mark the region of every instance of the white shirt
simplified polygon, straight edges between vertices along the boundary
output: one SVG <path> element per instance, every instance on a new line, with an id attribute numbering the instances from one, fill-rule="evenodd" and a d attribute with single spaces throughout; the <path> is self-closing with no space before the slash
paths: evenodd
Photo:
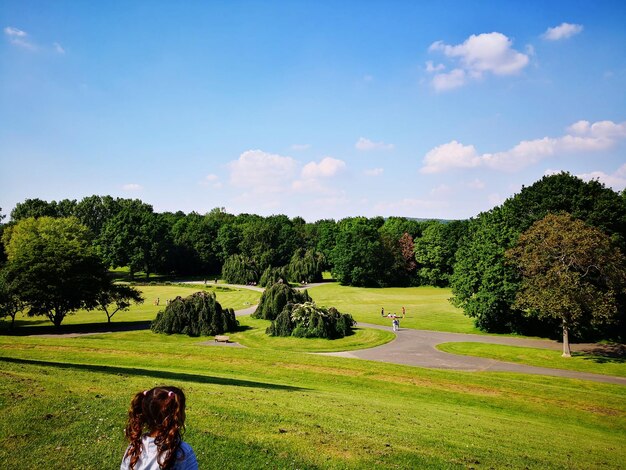
<path id="1" fill-rule="evenodd" d="M 158 454 L 158 450 L 153 438 L 145 434 L 142 438 L 142 450 L 139 458 L 133 470 L 161 470 L 157 460 Z M 189 444 L 182 442 L 177 453 L 177 458 L 172 468 L 174 470 L 198 470 L 198 465 L 195 454 Z M 119 470 L 130 470 L 130 457 L 126 455 L 127 449 Z"/>

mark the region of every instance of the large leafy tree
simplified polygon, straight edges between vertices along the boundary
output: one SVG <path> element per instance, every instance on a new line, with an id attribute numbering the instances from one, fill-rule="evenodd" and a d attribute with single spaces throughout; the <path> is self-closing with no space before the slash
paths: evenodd
<path id="1" fill-rule="evenodd" d="M 524 316 L 514 305 L 516 294 L 521 280 L 518 271 L 505 263 L 505 251 L 515 245 L 520 234 L 550 212 L 564 211 L 581 220 L 602 230 L 623 250 L 626 237 L 626 205 L 620 195 L 596 181 L 585 182 L 566 172 L 545 177 L 506 201 L 503 205 L 481 214 L 477 218 L 470 221 L 467 238 L 456 253 L 456 262 L 451 280 L 454 304 L 461 307 L 467 315 L 474 317 L 478 328 L 494 332 L 514 332 L 530 334 L 549 334 L 553 331 L 554 319 Z"/>
<path id="2" fill-rule="evenodd" d="M 97 305 L 96 299 L 106 275 L 106 271 L 91 242 L 91 232 L 75 218 L 61 218 L 42 217 L 24 219 L 5 231 L 3 238 L 8 257 L 6 268 L 6 279 L 9 284 L 19 286 L 19 299 L 28 306 L 28 314 L 47 316 L 58 328 L 66 316 L 81 308 L 92 309 Z"/>
<path id="3" fill-rule="evenodd" d="M 467 231 L 467 221 L 455 221 L 444 223 L 437 221 L 431 221 L 424 229 L 421 237 L 414 241 L 415 259 L 418 265 L 419 284 L 444 287 L 449 285 L 455 261 L 455 255 Z"/>
<path id="4" fill-rule="evenodd" d="M 585 322 L 606 322 L 617 315 L 618 307 L 618 298 L 626 292 L 626 261 L 620 250 L 613 245 L 608 236 L 598 229 L 590 226 L 566 213 L 548 215 L 536 222 L 520 236 L 516 246 L 505 254 L 520 270 L 522 279 L 515 301 L 515 306 L 521 309 L 537 311 L 539 315 L 558 319 L 562 326 L 563 342 L 563 357 L 570 357 L 569 332 Z"/>
<path id="5" fill-rule="evenodd" d="M 131 279 L 137 271 L 143 270 L 148 278 L 151 273 L 158 272 L 165 264 L 170 244 L 168 225 L 164 217 L 159 214 L 153 213 L 152 207 L 137 200 L 122 200 L 120 211 L 105 224 L 98 240 L 99 250 L 104 259 L 110 266 L 117 267 L 129 266 Z"/>
<path id="6" fill-rule="evenodd" d="M 380 262 L 385 256 L 385 251 L 378 232 L 379 225 L 374 221 L 361 217 L 343 219 L 339 224 L 339 230 L 336 237 L 336 243 L 331 252 L 331 261 L 333 265 L 333 274 L 341 284 L 359 286 L 380 286 L 384 281 L 383 267 Z"/>

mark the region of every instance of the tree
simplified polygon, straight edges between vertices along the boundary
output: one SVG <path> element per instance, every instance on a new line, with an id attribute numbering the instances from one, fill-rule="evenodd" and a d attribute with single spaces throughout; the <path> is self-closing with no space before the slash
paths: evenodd
<path id="1" fill-rule="evenodd" d="M 96 308 L 105 312 L 109 324 L 113 316 L 119 311 L 123 311 L 128 310 L 132 302 L 139 304 L 143 303 L 144 299 L 139 291 L 133 287 L 126 285 L 107 282 L 106 284 L 98 294 L 96 298 L 97 304 Z"/>
<path id="2" fill-rule="evenodd" d="M 583 322 L 605 322 L 617 314 L 618 306 L 617 297 L 626 293 L 626 260 L 618 248 L 612 245 L 608 236 L 598 229 L 590 226 L 566 213 L 548 215 L 534 224 L 520 236 L 517 245 L 506 252 L 506 256 L 521 270 L 522 281 L 514 303 L 517 308 L 536 310 L 540 316 L 554 317 L 561 322 L 563 338 L 563 357 L 570 357 L 569 333 Z"/>
<path id="3" fill-rule="evenodd" d="M 339 230 L 336 237 L 336 243 L 331 252 L 331 260 L 333 267 L 333 274 L 342 285 L 364 286 L 380 286 L 383 282 L 385 263 L 381 263 L 385 256 L 385 251 L 378 232 L 378 219 L 370 220 L 363 217 L 342 219 L 339 223 Z"/>
<path id="4" fill-rule="evenodd" d="M 235 331 L 238 325 L 233 309 L 223 309 L 213 292 L 197 292 L 185 298 L 178 297 L 168 304 L 165 310 L 158 313 L 156 318 L 151 325 L 151 330 L 156 333 L 175 334 L 175 333 L 186 334 L 190 336 L 215 335 Z"/>
<path id="5" fill-rule="evenodd" d="M 143 270 L 148 278 L 151 273 L 158 272 L 165 264 L 170 245 L 169 233 L 166 221 L 158 214 L 153 213 L 152 207 L 137 200 L 122 200 L 119 212 L 105 223 L 98 241 L 99 250 L 104 260 L 112 267 L 129 266 L 131 280 L 137 271 Z"/>
<path id="6" fill-rule="evenodd" d="M 274 320 L 283 310 L 287 304 L 293 304 L 309 302 L 312 300 L 309 296 L 307 290 L 299 291 L 292 288 L 286 283 L 279 282 L 264 290 L 257 308 L 251 317 L 269 320 Z"/>
<path id="7" fill-rule="evenodd" d="M 7 276 L 7 270 L 0 270 L 0 318 L 9 316 L 11 319 L 11 323 L 10 328 L 13 328 L 16 315 L 26 307 L 19 296 L 19 290 L 15 284 L 8 281 Z"/>
<path id="8" fill-rule="evenodd" d="M 420 285 L 427 285 L 445 287 L 449 285 L 455 260 L 455 255 L 467 230 L 467 221 L 453 221 L 444 223 L 437 221 L 431 221 L 424 229 L 421 237 L 414 241 L 415 259 L 418 265 L 418 276 Z"/>
<path id="9" fill-rule="evenodd" d="M 529 187 L 524 187 L 521 192 L 506 200 L 504 204 L 479 215 L 470 221 L 467 236 L 457 251 L 451 285 L 453 292 L 453 303 L 463 309 L 465 314 L 474 318 L 477 326 L 485 331 L 506 333 L 511 332 L 536 335 L 547 335 L 553 333 L 554 319 L 525 315 L 513 306 L 521 278 L 518 271 L 505 263 L 505 251 L 515 245 L 520 234 L 548 213 L 563 211 L 603 231 L 624 251 L 626 247 L 626 205 L 618 193 L 596 181 L 586 182 L 567 173 L 561 173 L 544 177 Z M 626 320 L 622 319 L 618 330 L 623 329 Z M 603 334 L 610 333 L 606 329 Z"/>
<path id="10" fill-rule="evenodd" d="M 259 280 L 259 274 L 258 269 L 254 261 L 245 257 L 245 256 L 236 254 L 229 257 L 223 265 L 222 276 L 226 282 L 234 284 L 244 284 L 257 283 Z"/>
<path id="11" fill-rule="evenodd" d="M 19 299 L 28 306 L 28 315 L 33 316 L 40 315 L 48 317 L 56 327 L 60 326 L 65 316 L 79 309 L 92 309 L 98 304 L 96 299 L 106 275 L 106 270 L 91 243 L 91 232 L 75 218 L 61 218 L 42 217 L 24 219 L 4 232 L 3 239 L 9 259 L 5 268 L 8 283 L 19 287 Z"/>
<path id="12" fill-rule="evenodd" d="M 319 307 L 312 301 L 296 304 L 287 304 L 281 312 L 267 329 L 266 334 L 273 336 L 290 336 L 308 338 L 320 338 L 333 339 L 342 338 L 353 333 L 353 328 L 356 323 L 350 314 L 342 314 L 333 307 L 327 309 Z"/>

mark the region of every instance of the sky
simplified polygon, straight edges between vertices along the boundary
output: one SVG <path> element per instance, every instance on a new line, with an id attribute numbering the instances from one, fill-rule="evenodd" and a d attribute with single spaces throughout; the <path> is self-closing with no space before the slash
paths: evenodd
<path id="1" fill-rule="evenodd" d="M 626 1 L 399 1 L 144 1 L 120 2 L 0 0 L 0 206 L 4 215 L 28 197 L 47 200 L 78 199 L 94 194 L 141 199 L 158 211 L 207 212 L 218 206 L 231 213 L 282 214 L 307 220 L 364 216 L 465 219 L 492 208 L 549 173 L 567 171 L 586 180 L 597 179 L 618 192 L 626 188 Z"/>

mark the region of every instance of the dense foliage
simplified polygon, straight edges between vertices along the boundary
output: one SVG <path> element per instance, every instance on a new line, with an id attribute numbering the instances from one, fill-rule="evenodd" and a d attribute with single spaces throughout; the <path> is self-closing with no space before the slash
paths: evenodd
<path id="1" fill-rule="evenodd" d="M 186 334 L 190 336 L 216 335 L 235 331 L 238 325 L 234 311 L 230 309 L 223 309 L 217 301 L 214 292 L 197 292 L 185 298 L 177 297 L 168 304 L 164 311 L 160 311 L 151 325 L 151 330 L 156 333 L 175 334 Z"/>
<path id="2" fill-rule="evenodd" d="M 564 356 L 570 357 L 569 332 L 588 324 L 611 323 L 618 311 L 618 298 L 626 293 L 626 260 L 618 248 L 611 244 L 609 237 L 600 230 L 572 217 L 567 213 L 557 214 L 549 214 L 535 223 L 521 235 L 515 247 L 507 251 L 506 255 L 521 272 L 522 280 L 513 305 L 517 308 L 536 311 L 540 317 L 554 318 L 562 324 Z"/>
<path id="3" fill-rule="evenodd" d="M 308 301 L 296 304 L 288 303 L 268 328 L 266 332 L 272 336 L 290 336 L 308 338 L 318 338 L 335 339 L 344 337 L 353 333 L 353 328 L 356 324 L 351 315 L 339 313 L 334 307 L 327 309 L 316 306 L 314 302 Z"/>
<path id="4" fill-rule="evenodd" d="M 233 254 L 224 263 L 222 271 L 222 277 L 226 282 L 236 284 L 256 284 L 259 279 L 258 269 L 254 260 L 240 254 Z"/>
<path id="5" fill-rule="evenodd" d="M 19 285 L 19 299 L 28 307 L 28 315 L 33 316 L 40 315 L 45 316 L 58 327 L 67 315 L 79 309 L 93 309 L 97 304 L 96 298 L 107 279 L 106 269 L 91 243 L 91 232 L 75 218 L 53 218 L 45 216 L 37 219 L 27 218 L 8 228 L 3 235 L 3 240 L 8 257 L 2 276 L 10 292 L 14 292 Z"/>
<path id="6" fill-rule="evenodd" d="M 309 296 L 307 290 L 299 291 L 290 287 L 287 283 L 279 282 L 266 289 L 261 297 L 257 308 L 251 317 L 269 320 L 274 320 L 283 310 L 287 304 L 295 304 L 309 302 L 312 300 Z"/>
<path id="7" fill-rule="evenodd" d="M 523 188 L 520 193 L 505 201 L 502 205 L 482 214 L 470 221 L 466 241 L 461 244 L 456 254 L 456 262 L 451 280 L 454 296 L 452 301 L 468 315 L 474 318 L 478 327 L 490 332 L 513 332 L 525 334 L 558 335 L 561 325 L 553 319 L 527 315 L 514 305 L 521 281 L 520 273 L 505 261 L 505 252 L 516 244 L 521 233 L 551 212 L 566 212 L 607 234 L 615 245 L 624 251 L 626 236 L 626 204 L 620 195 L 596 181 L 585 182 L 567 173 L 561 173 L 545 177 L 531 186 Z M 598 328 L 584 332 L 589 337 L 624 337 L 626 323 L 622 320 L 618 325 Z"/>

